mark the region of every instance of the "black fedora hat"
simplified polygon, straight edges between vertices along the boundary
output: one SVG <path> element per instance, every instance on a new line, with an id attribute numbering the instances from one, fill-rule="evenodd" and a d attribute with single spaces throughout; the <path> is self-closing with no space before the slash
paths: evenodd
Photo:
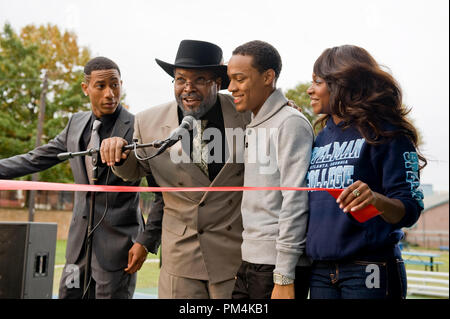
<path id="1" fill-rule="evenodd" d="M 214 71 L 222 79 L 221 84 L 221 89 L 226 89 L 230 83 L 227 74 L 227 67 L 223 63 L 223 56 L 221 48 L 215 44 L 203 41 L 193 40 L 182 40 L 179 46 L 174 64 L 167 63 L 158 59 L 155 59 L 159 66 L 161 66 L 170 76 L 174 77 L 174 68 L 197 69 L 206 69 Z"/>

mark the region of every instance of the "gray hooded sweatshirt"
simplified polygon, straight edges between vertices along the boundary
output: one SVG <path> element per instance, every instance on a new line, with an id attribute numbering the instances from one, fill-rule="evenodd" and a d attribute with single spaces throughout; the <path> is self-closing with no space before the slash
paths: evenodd
<path id="1" fill-rule="evenodd" d="M 257 187 L 305 187 L 314 136 L 312 126 L 305 116 L 295 109 L 287 105 L 287 100 L 279 88 L 273 92 L 260 109 L 256 116 L 252 115 L 252 119 L 246 129 L 246 146 L 244 154 L 245 166 L 244 186 Z M 306 191 L 266 190 L 268 191 L 244 191 L 242 202 L 242 210 L 243 228 L 242 259 L 250 263 L 275 265 L 274 271 L 295 280 L 295 266 L 310 266 L 310 260 L 305 255 L 306 232 L 308 219 L 308 195 Z"/>

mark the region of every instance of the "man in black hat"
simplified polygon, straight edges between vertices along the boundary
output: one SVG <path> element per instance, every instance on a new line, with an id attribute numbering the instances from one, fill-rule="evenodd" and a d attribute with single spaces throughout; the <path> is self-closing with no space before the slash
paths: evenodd
<path id="1" fill-rule="evenodd" d="M 172 131 L 178 127 L 185 116 L 191 115 L 197 119 L 196 128 L 189 133 L 189 137 L 176 144 L 160 155 L 150 160 L 141 160 L 154 154 L 157 150 L 145 148 L 138 149 L 137 153 L 121 150 L 128 143 L 123 138 L 115 137 L 103 141 L 101 149 L 102 161 L 113 168 L 114 173 L 126 180 L 137 180 L 149 174 L 153 175 L 158 185 L 165 187 L 241 186 L 243 182 L 243 162 L 236 159 L 243 147 L 233 146 L 234 134 L 243 132 L 250 118 L 249 113 L 241 114 L 236 111 L 231 96 L 218 93 L 222 89 L 226 89 L 229 82 L 223 62 L 222 51 L 217 45 L 204 41 L 184 40 L 180 43 L 174 65 L 157 59 L 157 63 L 173 78 L 175 101 L 150 108 L 136 115 L 134 137 L 143 143 L 166 139 Z M 162 225 L 162 265 L 159 280 L 159 298 L 230 298 L 241 259 L 242 227 L 240 208 L 242 192 L 171 192 L 164 194 L 164 215 Z M 189 162 L 172 161 L 172 154 L 188 154 Z M 139 236 L 136 243 L 146 244 Z M 207 130 L 217 134 L 203 134 Z M 123 160 L 122 165 L 113 166 Z"/>

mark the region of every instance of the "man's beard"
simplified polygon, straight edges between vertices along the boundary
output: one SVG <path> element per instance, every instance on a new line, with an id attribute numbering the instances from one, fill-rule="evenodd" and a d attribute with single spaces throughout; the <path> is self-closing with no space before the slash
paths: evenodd
<path id="1" fill-rule="evenodd" d="M 176 99 L 178 106 L 182 111 L 184 117 L 190 115 L 194 117 L 195 119 L 199 119 L 207 113 L 215 104 L 217 100 L 217 94 L 212 92 L 204 98 L 200 95 L 194 92 L 187 94 L 181 94 L 178 96 L 176 96 Z M 201 100 L 200 105 L 194 109 L 190 109 L 186 110 L 183 105 L 183 98 L 190 97 Z"/>

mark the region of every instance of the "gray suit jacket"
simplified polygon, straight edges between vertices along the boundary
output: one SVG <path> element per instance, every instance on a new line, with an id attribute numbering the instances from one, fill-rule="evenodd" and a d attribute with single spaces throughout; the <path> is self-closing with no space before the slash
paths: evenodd
<path id="1" fill-rule="evenodd" d="M 114 271 L 127 267 L 128 252 L 139 232 L 143 232 L 144 222 L 139 206 L 139 193 L 119 193 L 96 193 L 95 205 L 94 226 L 99 221 L 106 209 L 106 214 L 100 225 L 95 231 L 93 237 L 93 250 L 100 264 L 105 270 Z M 47 144 L 33 150 L 28 153 L 0 160 L 0 179 L 9 179 L 44 170 L 61 162 L 57 157 L 58 152 L 75 152 L 80 151 L 80 141 L 83 132 L 91 116 L 91 112 L 81 112 L 73 115 L 64 130 Z M 90 192 L 75 192 L 75 198 L 73 212 L 66 249 L 66 263 L 70 264 L 76 262 L 83 248 L 86 234 L 90 202 Z M 121 136 L 131 143 L 133 134 L 134 116 L 123 107 L 113 127 L 113 136 Z M 97 184 L 132 186 L 138 186 L 139 182 L 126 182 L 114 175 L 108 167 L 99 167 Z M 69 160 L 76 184 L 88 184 L 88 179 L 84 162 L 84 157 L 76 157 Z"/>
<path id="2" fill-rule="evenodd" d="M 162 242 L 161 246 L 162 264 L 169 274 L 182 277 L 204 280 L 216 283 L 234 278 L 241 263 L 242 223 L 240 207 L 242 192 L 163 192 L 164 212 L 162 223 Z M 242 186 L 244 165 L 236 161 L 236 156 L 239 151 L 233 141 L 233 137 L 228 130 L 226 137 L 229 152 L 232 156 L 212 182 L 202 172 L 198 166 L 192 163 L 174 163 L 169 156 L 172 149 L 180 155 L 182 151 L 181 143 L 176 144 L 157 157 L 147 161 L 138 161 L 133 151 L 121 166 L 115 166 L 112 171 L 126 180 L 137 180 L 152 173 L 158 185 L 165 187 Z M 163 140 L 178 126 L 177 103 L 173 102 L 153 107 L 136 115 L 135 130 L 134 136 L 143 144 L 156 140 Z M 249 114 L 241 114 L 236 111 L 230 95 L 219 94 L 225 129 L 244 129 L 249 120 Z M 149 156 L 156 151 L 150 148 L 138 149 L 140 156 Z"/>

